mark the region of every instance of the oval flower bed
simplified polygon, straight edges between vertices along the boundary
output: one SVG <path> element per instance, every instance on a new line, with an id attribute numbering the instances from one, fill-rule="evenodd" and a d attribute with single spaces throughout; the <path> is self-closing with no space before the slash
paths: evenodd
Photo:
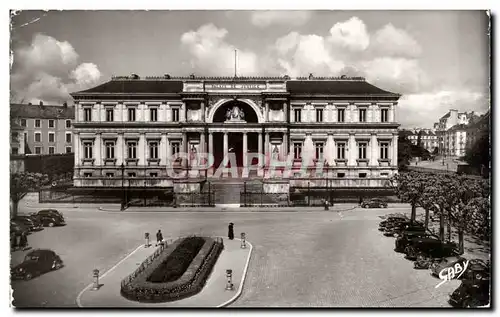
<path id="1" fill-rule="evenodd" d="M 182 299 L 194 295 L 201 291 L 212 270 L 223 247 L 223 243 L 222 238 L 196 237 L 189 237 L 180 239 L 162 251 L 158 256 L 148 263 L 141 265 L 142 271 L 133 273 L 121 282 L 121 295 L 128 299 L 141 302 L 152 303 L 156 303 L 172 301 Z"/>

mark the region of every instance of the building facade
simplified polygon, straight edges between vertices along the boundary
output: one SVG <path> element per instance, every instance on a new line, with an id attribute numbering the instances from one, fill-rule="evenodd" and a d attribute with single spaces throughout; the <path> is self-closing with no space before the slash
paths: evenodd
<path id="1" fill-rule="evenodd" d="M 177 191 L 198 191 L 197 183 L 207 179 L 224 177 L 237 166 L 237 179 L 249 178 L 260 179 L 267 184 L 265 191 L 281 191 L 297 186 L 368 187 L 383 187 L 397 171 L 397 150 L 398 126 L 396 108 L 400 95 L 382 90 L 368 83 L 362 78 L 297 78 L 203 78 L 192 76 L 186 78 L 158 77 L 140 78 L 136 75 L 131 77 L 117 77 L 99 86 L 72 94 L 76 108 L 74 128 L 75 168 L 74 187 L 173 187 Z M 209 164 L 198 164 L 203 152 L 211 157 Z M 179 177 L 170 175 L 168 169 L 185 172 Z M 245 177 L 241 169 L 253 170 Z M 273 170 L 272 166 L 277 160 L 281 166 Z M 217 174 L 219 166 L 225 167 L 221 175 Z M 292 170 L 285 174 L 285 164 Z"/>
<path id="2" fill-rule="evenodd" d="M 417 145 L 419 137 L 420 135 L 420 142 L 422 147 L 432 153 L 434 149 L 438 147 L 438 137 L 434 129 L 417 128 L 409 130 L 408 137 L 412 144 Z"/>
<path id="3" fill-rule="evenodd" d="M 466 149 L 472 148 L 473 146 L 478 140 L 481 137 L 485 134 L 489 134 L 490 130 L 490 110 L 483 115 L 470 122 L 469 123 L 466 128 L 467 139 L 466 140 Z"/>
<path id="4" fill-rule="evenodd" d="M 436 133 L 438 137 L 439 147 L 439 153 L 446 156 L 452 156 L 456 157 L 465 155 L 465 151 L 467 139 L 467 135 L 465 127 L 470 121 L 477 117 L 473 111 L 469 113 L 465 112 L 459 112 L 455 109 L 451 109 L 447 114 L 440 118 L 438 122 L 433 125 L 437 128 Z"/>
<path id="5" fill-rule="evenodd" d="M 37 154 L 35 155 L 73 153 L 73 142 L 72 123 L 74 116 L 74 109 L 66 105 L 60 106 L 47 105 L 15 104 L 10 104 L 11 126 L 11 155 Z"/>

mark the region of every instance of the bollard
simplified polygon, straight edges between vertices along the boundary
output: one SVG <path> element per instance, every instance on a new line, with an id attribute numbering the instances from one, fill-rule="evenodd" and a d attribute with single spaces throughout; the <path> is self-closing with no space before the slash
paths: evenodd
<path id="1" fill-rule="evenodd" d="M 145 233 L 145 239 L 146 241 L 145 246 L 146 248 L 150 246 L 150 237 L 149 233 Z"/>
<path id="2" fill-rule="evenodd" d="M 100 286 L 99 283 L 99 271 L 98 269 L 94 269 L 93 272 L 93 277 L 94 279 L 93 286 L 92 290 L 98 290 Z"/>
<path id="3" fill-rule="evenodd" d="M 325 198 L 324 203 L 324 210 L 327 211 L 329 210 L 329 203 Z"/>
<path id="4" fill-rule="evenodd" d="M 244 249 L 246 248 L 246 235 L 245 233 L 241 233 L 241 248 Z"/>
<path id="5" fill-rule="evenodd" d="M 232 271 L 231 269 L 227 269 L 226 272 L 227 282 L 225 290 L 233 290 L 232 275 Z"/>

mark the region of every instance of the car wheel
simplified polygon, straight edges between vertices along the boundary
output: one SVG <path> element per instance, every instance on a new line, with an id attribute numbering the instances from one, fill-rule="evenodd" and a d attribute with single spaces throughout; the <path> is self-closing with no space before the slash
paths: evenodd
<path id="1" fill-rule="evenodd" d="M 26 273 L 25 278 L 25 280 L 31 280 L 33 277 L 34 276 L 30 273 Z"/>
<path id="2" fill-rule="evenodd" d="M 58 270 L 62 267 L 62 263 L 58 262 L 56 262 L 54 266 L 54 270 Z"/>
<path id="3" fill-rule="evenodd" d="M 54 227 L 55 224 L 52 222 L 51 222 L 47 225 L 50 227 Z"/>

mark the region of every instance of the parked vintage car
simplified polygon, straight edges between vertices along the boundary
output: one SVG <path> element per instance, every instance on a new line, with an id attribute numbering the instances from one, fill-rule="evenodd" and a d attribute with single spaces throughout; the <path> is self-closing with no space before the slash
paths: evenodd
<path id="1" fill-rule="evenodd" d="M 490 280 L 491 279 L 487 278 L 482 280 L 470 280 L 468 279 L 462 280 L 461 284 L 450 296 L 448 301 L 450 305 L 454 307 L 469 308 L 473 308 L 490 305 L 491 288 L 490 290 Z"/>
<path id="2" fill-rule="evenodd" d="M 36 213 L 32 214 L 33 217 L 36 217 L 42 224 L 45 227 L 61 226 L 66 224 L 65 221 L 63 214 L 58 211 L 54 209 L 43 209 L 45 210 L 41 210 Z"/>
<path id="3" fill-rule="evenodd" d="M 63 261 L 61 259 L 55 252 L 51 250 L 42 249 L 38 249 L 30 252 L 26 255 L 24 261 L 20 264 L 11 269 L 11 273 L 12 279 L 22 279 L 29 280 L 44 273 L 54 270 L 60 269 L 63 265 Z"/>
<path id="4" fill-rule="evenodd" d="M 402 216 L 396 216 L 398 217 L 393 216 L 392 217 L 388 217 L 387 219 L 380 222 L 379 225 L 379 230 L 382 231 L 387 227 L 395 226 L 396 225 L 400 223 L 408 221 L 408 220 L 406 217 Z"/>
<path id="5" fill-rule="evenodd" d="M 480 259 L 472 259 L 469 263 L 467 271 L 464 274 L 464 279 L 477 280 L 481 280 L 488 279 L 490 278 L 491 270 L 491 265 L 490 261 L 486 261 L 486 262 Z"/>
<path id="6" fill-rule="evenodd" d="M 461 256 L 452 256 L 443 258 L 435 259 L 431 262 L 433 263 L 428 262 L 425 264 L 419 262 L 419 256 L 417 256 L 417 260 L 415 263 L 415 268 L 420 269 L 425 269 L 430 268 L 431 274 L 432 275 L 438 278 L 441 271 L 455 266 L 455 264 L 460 264 L 462 268 L 467 260 Z"/>
<path id="7" fill-rule="evenodd" d="M 417 222 L 415 222 L 411 223 L 409 220 L 408 222 L 404 222 L 392 227 L 388 228 L 384 231 L 384 235 L 387 236 L 391 236 L 391 237 L 395 235 L 401 234 L 406 231 L 424 231 L 425 233 L 425 229 L 423 225 Z"/>
<path id="8" fill-rule="evenodd" d="M 35 217 L 27 216 L 17 216 L 12 220 L 15 222 L 23 225 L 27 227 L 31 232 L 43 230 L 43 226 L 42 225 Z"/>
<path id="9" fill-rule="evenodd" d="M 422 237 L 420 238 L 412 239 L 412 243 L 406 247 L 404 252 L 406 256 L 405 257 L 410 260 L 416 260 L 418 255 L 422 259 L 423 257 L 428 258 L 441 258 L 456 255 L 458 255 L 457 250 L 458 247 L 456 243 L 452 242 L 443 242 L 435 237 Z"/>
<path id="10" fill-rule="evenodd" d="M 361 207 L 364 208 L 387 208 L 388 206 L 387 202 L 383 201 L 383 200 L 378 198 L 374 198 L 366 201 L 362 201 L 361 203 Z"/>
<path id="11" fill-rule="evenodd" d="M 400 234 L 397 235 L 395 242 L 395 247 L 394 251 L 400 253 L 404 252 L 405 248 L 412 243 L 413 239 L 421 238 L 426 237 L 435 237 L 433 234 L 429 233 L 424 230 L 408 230 L 404 231 Z"/>

